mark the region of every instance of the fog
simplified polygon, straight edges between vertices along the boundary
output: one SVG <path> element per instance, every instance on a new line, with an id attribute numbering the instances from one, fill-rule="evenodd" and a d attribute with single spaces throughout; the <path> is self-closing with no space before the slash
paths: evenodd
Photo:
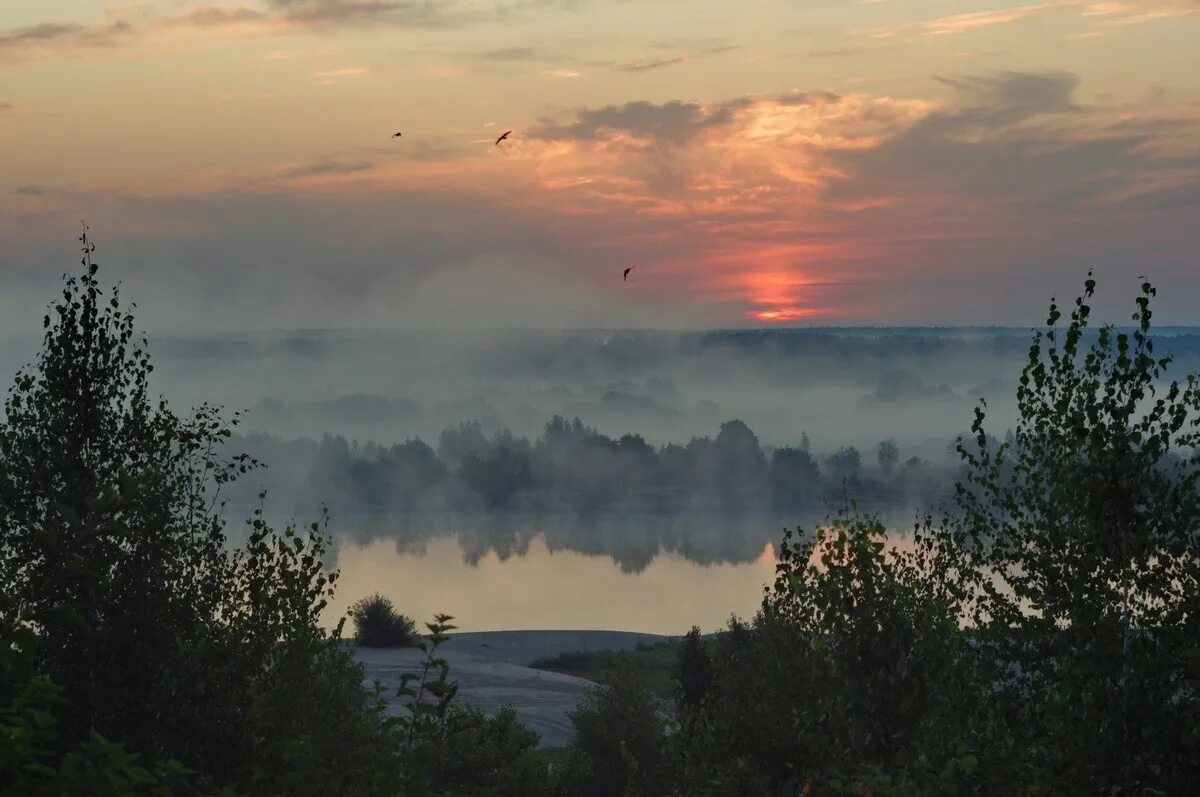
<path id="1" fill-rule="evenodd" d="M 815 329 L 805 330 L 681 332 L 639 331 L 528 331 L 350 332 L 298 331 L 208 335 L 154 335 L 151 340 L 157 388 L 181 406 L 207 400 L 250 411 L 246 429 L 290 437 L 320 437 L 324 432 L 389 443 L 416 436 L 433 441 L 445 426 L 478 419 L 489 432 L 505 427 L 522 436 L 536 436 L 551 416 L 577 417 L 609 436 L 635 433 L 658 445 L 715 433 L 720 422 L 735 418 L 750 424 L 765 446 L 790 444 L 807 432 L 815 447 L 870 446 L 890 436 L 906 447 L 944 441 L 968 425 L 973 402 L 986 394 L 995 411 L 1003 414 L 1029 340 L 1021 330 Z M 7 373 L 33 353 L 35 341 L 9 338 L 1 351 Z"/>
<path id="2" fill-rule="evenodd" d="M 746 331 L 285 331 L 151 337 L 155 384 L 179 410 L 205 401 L 248 412 L 230 445 L 267 463 L 227 493 L 232 516 L 245 511 L 265 488 L 272 515 L 311 519 L 327 504 L 336 536 L 357 542 L 391 538 L 401 551 L 417 551 L 432 539 L 453 535 L 461 541 L 464 558 L 519 555 L 536 536 L 554 549 L 609 556 L 626 571 L 640 571 L 659 553 L 676 553 L 701 564 L 751 562 L 790 525 L 813 524 L 851 497 L 903 527 L 920 509 L 935 509 L 948 496 L 959 471 L 951 442 L 968 429 L 977 400 L 987 399 L 989 432 L 1000 437 L 1013 423 L 1016 381 L 1030 344 L 1030 331 L 1007 328 L 826 328 Z M 1187 329 L 1159 330 L 1160 348 L 1176 355 L 1174 374 L 1200 370 L 1200 336 Z M 9 374 L 36 353 L 37 339 L 11 336 L 0 342 L 0 363 Z M 879 456 L 885 439 L 896 444 L 890 458 Z"/>

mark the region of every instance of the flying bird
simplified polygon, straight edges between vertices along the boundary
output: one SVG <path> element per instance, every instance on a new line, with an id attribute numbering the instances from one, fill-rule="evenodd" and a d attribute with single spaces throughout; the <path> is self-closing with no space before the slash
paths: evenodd
<path id="1" fill-rule="evenodd" d="M 631 266 L 623 270 L 623 281 L 627 282 L 629 274 L 635 266 Z"/>
<path id="2" fill-rule="evenodd" d="M 398 138 L 402 136 L 402 132 L 397 132 L 393 134 L 392 138 Z"/>
<path id="3" fill-rule="evenodd" d="M 494 145 L 499 145 L 502 141 L 506 140 L 513 131 L 512 130 L 508 130 L 502 134 L 499 138 L 497 138 Z"/>

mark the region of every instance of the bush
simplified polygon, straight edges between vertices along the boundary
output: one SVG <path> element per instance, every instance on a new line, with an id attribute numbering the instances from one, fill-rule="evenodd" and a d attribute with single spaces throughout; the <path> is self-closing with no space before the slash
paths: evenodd
<path id="1" fill-rule="evenodd" d="M 0 793 L 22 797 L 70 795 L 88 795 L 92 797 L 126 797 L 187 794 L 192 792 L 190 773 L 177 763 L 146 765 L 119 743 L 112 742 L 97 734 L 81 742 L 73 749 L 63 750 L 58 730 L 58 716 L 67 705 L 60 690 L 43 677 L 28 680 L 11 703 L 0 706 Z"/>
<path id="2" fill-rule="evenodd" d="M 356 630 L 355 639 L 358 645 L 363 647 L 380 648 L 413 646 L 415 640 L 416 625 L 413 619 L 398 612 L 391 601 L 378 592 L 355 602 L 348 611 L 349 617 L 354 621 Z"/>
<path id="3" fill-rule="evenodd" d="M 575 730 L 575 747 L 589 759 L 592 777 L 581 794 L 587 797 L 616 797 L 629 794 L 660 795 L 668 792 L 671 781 L 671 771 L 666 719 L 657 700 L 644 682 L 640 673 L 627 662 L 619 659 L 616 667 L 605 679 L 606 683 L 589 693 L 570 716 Z"/>
<path id="4" fill-rule="evenodd" d="M 539 735 L 519 722 L 511 707 L 505 707 L 494 717 L 488 717 L 477 707 L 458 703 L 449 711 L 442 769 L 435 781 L 442 793 L 472 797 L 575 797 L 585 785 L 590 774 L 586 760 L 574 750 L 551 754 L 538 750 Z"/>
<path id="5" fill-rule="evenodd" d="M 884 528 L 876 518 L 847 511 L 816 531 L 811 539 L 795 544 L 789 532 L 783 541 L 775 584 L 767 592 L 762 609 L 748 629 L 736 623 L 706 647 L 713 663 L 701 701 L 690 700 L 681 705 L 681 757 L 687 791 L 695 793 L 794 793 L 804 788 L 848 786 L 852 792 L 872 789 L 876 773 L 904 771 L 922 756 L 937 758 L 941 751 L 924 747 L 943 712 L 954 710 L 959 694 L 970 686 L 953 670 L 959 635 L 946 604 L 924 587 L 924 570 L 910 555 L 887 549 Z"/>
<path id="6" fill-rule="evenodd" d="M 69 707 L 61 689 L 33 670 L 38 639 L 29 629 L 6 625 L 0 628 L 0 793 L 27 797 L 84 794 L 100 797 L 134 797 L 192 793 L 191 773 L 177 763 L 145 764 L 119 744 L 97 735 L 74 746 L 64 743 L 59 730 L 60 718 Z M 0 594 L 0 605 L 8 602 Z"/>

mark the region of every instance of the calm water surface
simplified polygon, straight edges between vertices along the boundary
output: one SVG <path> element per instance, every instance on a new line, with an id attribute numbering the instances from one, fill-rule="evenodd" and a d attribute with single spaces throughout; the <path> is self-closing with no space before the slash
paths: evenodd
<path id="1" fill-rule="evenodd" d="M 502 557 L 493 549 L 471 562 L 457 536 L 434 537 L 413 551 L 389 539 L 358 541 L 347 537 L 338 540 L 336 565 L 342 572 L 331 613 L 341 614 L 357 598 L 377 591 L 390 598 L 399 610 L 422 621 L 439 612 L 453 615 L 460 630 L 600 629 L 682 634 L 695 624 L 705 631 L 718 630 L 733 613 L 748 618 L 758 609 L 765 584 L 773 579 L 776 559 L 772 544 L 766 541 L 756 559 L 738 563 L 699 564 L 676 552 L 659 552 L 640 572 L 622 568 L 611 556 L 550 549 L 544 535 L 533 536 L 521 554 Z"/>

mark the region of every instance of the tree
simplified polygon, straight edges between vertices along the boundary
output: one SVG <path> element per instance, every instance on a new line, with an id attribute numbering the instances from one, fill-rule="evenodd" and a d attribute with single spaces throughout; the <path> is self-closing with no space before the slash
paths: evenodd
<path id="1" fill-rule="evenodd" d="M 786 446 L 773 450 L 770 467 L 770 478 L 775 506 L 781 507 L 794 507 L 816 494 L 820 486 L 820 471 L 816 460 L 807 449 Z"/>
<path id="2" fill-rule="evenodd" d="M 385 790 L 393 754 L 381 701 L 362 686 L 362 671 L 340 640 L 340 624 L 328 631 L 320 621 L 337 577 L 322 565 L 329 541 L 322 523 L 276 530 L 265 520 L 261 506 L 248 521 L 248 542 L 235 552 L 226 548 L 220 489 L 257 464 L 244 454 L 222 459 L 221 449 L 232 433 L 216 408 L 204 406 L 182 419 L 149 393 L 150 358 L 116 292 L 104 297 L 85 227 L 82 276 L 69 278 L 44 320 L 44 345 L 34 365 L 17 373 L 0 426 L 0 580 L 8 600 L 0 604 L 0 627 L 37 636 L 29 667 L 61 697 L 55 716 L 55 743 L 62 750 L 102 752 L 114 766 L 124 766 L 123 751 L 103 747 L 106 739 L 124 744 L 144 761 L 181 760 L 207 786 L 297 793 Z M 7 630 L 0 649 L 11 645 Z"/>
<path id="3" fill-rule="evenodd" d="M 728 507 L 740 507 L 761 501 L 766 487 L 767 462 L 756 435 L 744 422 L 735 419 L 722 423 L 717 438 L 693 438 L 686 447 L 687 457 L 691 460 L 689 478 L 691 491 L 715 499 Z"/>
<path id="4" fill-rule="evenodd" d="M 455 704 L 449 711 L 441 769 L 434 781 L 441 793 L 477 797 L 577 797 L 586 786 L 591 774 L 585 757 L 576 751 L 568 749 L 553 756 L 537 749 L 539 738 L 537 733 L 519 722 L 513 708 L 505 706 L 493 717 L 486 716 L 479 708 L 465 704 Z"/>
<path id="5" fill-rule="evenodd" d="M 1182 382 L 1166 380 L 1170 356 L 1155 356 L 1151 328 L 1152 284 L 1142 283 L 1130 332 L 1105 325 L 1092 334 L 1088 328 L 1095 283 L 1090 274 L 1063 330 L 1058 325 L 1063 313 L 1052 300 L 1046 330 L 1036 333 L 1017 390 L 1018 421 L 1011 437 L 1003 444 L 985 433 L 986 403 L 978 405 L 971 438 L 957 444 L 968 473 L 955 492 L 959 513 L 919 535 L 941 557 L 940 578 L 960 583 L 963 620 L 978 628 L 978 650 L 991 667 L 998 705 L 1036 776 L 1058 789 L 1187 792 L 1200 776 L 1200 763 L 1194 754 L 1200 715 L 1197 693 L 1186 685 L 1185 659 L 1200 631 L 1200 382 L 1192 375 Z"/>
<path id="6" fill-rule="evenodd" d="M 840 482 L 844 481 L 855 482 L 862 467 L 862 454 L 856 447 L 844 447 L 825 457 L 825 465 L 830 471 L 832 476 Z"/>
<path id="7" fill-rule="evenodd" d="M 440 433 L 438 443 L 438 456 L 450 467 L 456 467 L 469 455 L 480 455 L 488 449 L 488 442 L 480 423 L 476 421 L 458 423 L 457 427 L 448 427 Z"/>
<path id="8" fill-rule="evenodd" d="M 685 637 L 679 649 L 678 677 L 682 706 L 691 709 L 699 709 L 713 678 L 712 666 L 705 642 L 698 627 L 694 626 Z"/>
<path id="9" fill-rule="evenodd" d="M 881 442 L 878 447 L 877 453 L 878 463 L 880 468 L 885 475 L 890 475 L 893 471 L 899 461 L 900 457 L 898 446 L 894 440 L 889 439 Z"/>
<path id="10" fill-rule="evenodd" d="M 153 750 L 152 718 L 164 709 L 155 690 L 180 645 L 204 633 L 204 613 L 214 611 L 217 597 L 206 588 L 223 567 L 221 524 L 212 512 L 220 486 L 254 464 L 246 456 L 222 463 L 214 454 L 230 431 L 213 407 L 203 406 L 186 420 L 173 415 L 164 401 L 151 400 L 147 380 L 152 369 L 143 340 L 135 339 L 133 315 L 122 309 L 116 289 L 107 301 L 103 297 L 85 228 L 82 240 L 84 274 L 67 280 L 61 298 L 44 318 L 44 345 L 35 367 L 18 372 L 5 404 L 5 421 L 0 427 L 0 580 L 19 604 L 20 621 L 40 630 L 38 669 L 65 691 L 73 708 L 62 724 L 65 735 L 77 739 L 99 732 Z"/>
<path id="11" fill-rule="evenodd" d="M 516 496 L 531 487 L 533 483 L 528 445 L 523 440 L 519 442 L 498 437 L 489 450 L 479 455 L 470 453 L 463 459 L 459 474 L 464 484 L 481 497 L 490 509 L 510 505 Z"/>

